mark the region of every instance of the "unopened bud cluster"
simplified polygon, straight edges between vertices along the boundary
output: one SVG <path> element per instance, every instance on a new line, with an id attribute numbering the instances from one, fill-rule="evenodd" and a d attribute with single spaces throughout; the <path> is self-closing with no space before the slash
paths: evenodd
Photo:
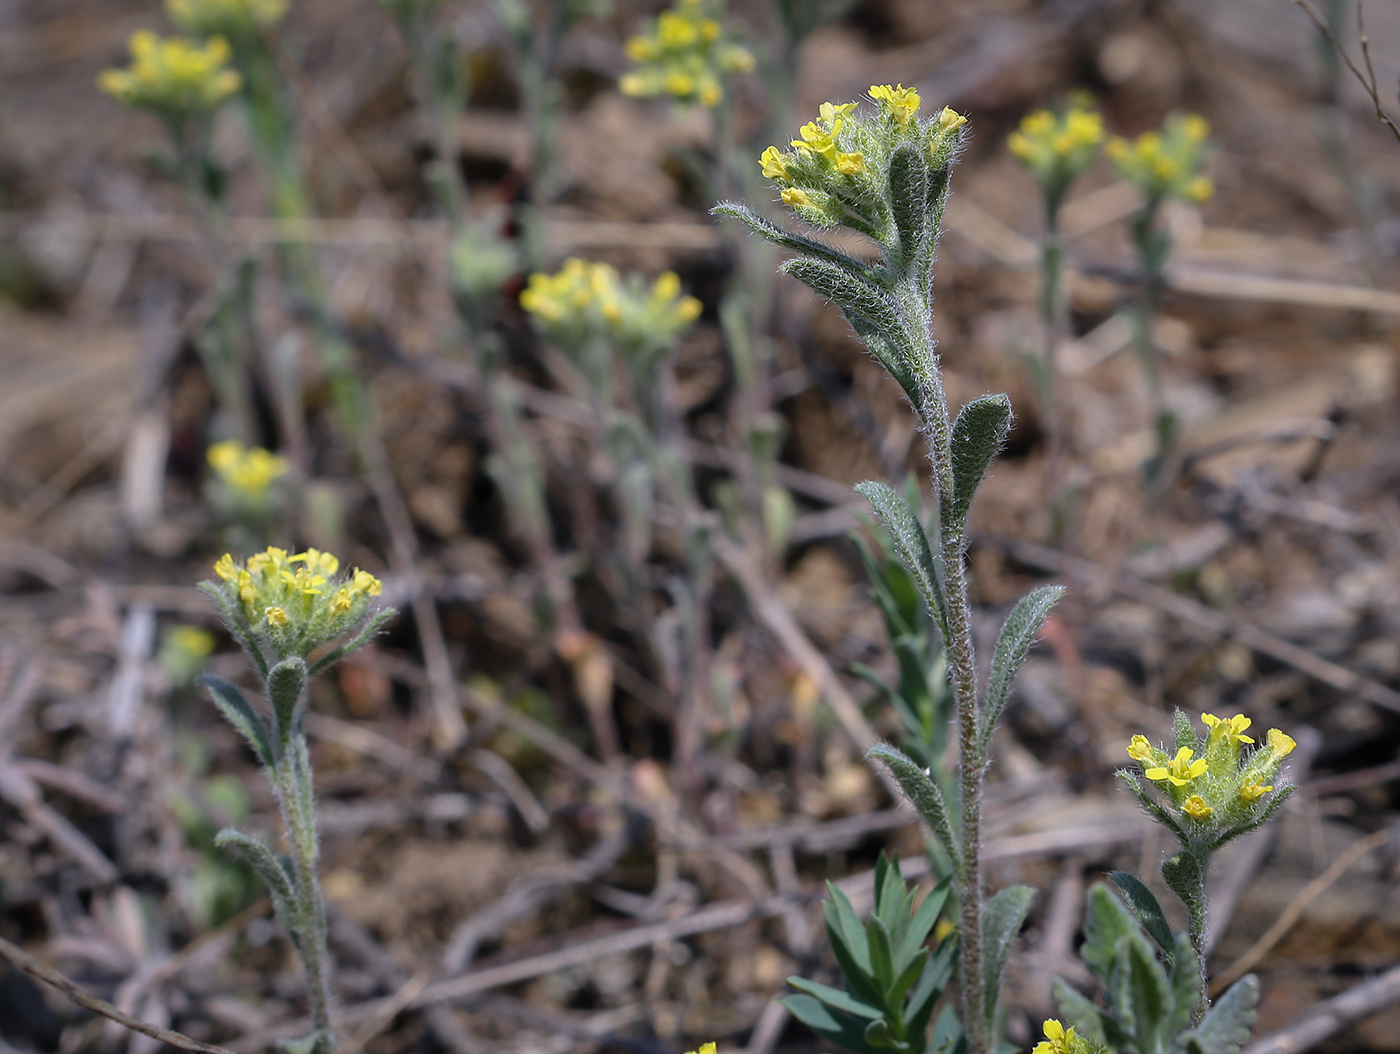
<path id="1" fill-rule="evenodd" d="M 1208 730 L 1204 736 L 1197 735 L 1185 715 L 1178 713 L 1174 754 L 1154 745 L 1143 735 L 1134 735 L 1126 751 L 1141 769 L 1141 775 L 1161 792 L 1156 800 L 1147 798 L 1147 789 L 1131 769 L 1119 773 L 1145 804 L 1152 800 L 1154 815 L 1163 808 L 1183 842 L 1209 846 L 1257 823 L 1272 807 L 1271 797 L 1288 788 L 1274 783 L 1282 762 L 1297 744 L 1279 729 L 1270 729 L 1262 746 L 1245 733 L 1253 722 L 1242 714 L 1223 719 L 1207 712 L 1200 715 Z"/>
<path id="2" fill-rule="evenodd" d="M 203 583 L 206 593 L 217 593 L 221 609 L 259 640 L 278 661 L 292 657 L 307 658 L 314 650 L 360 627 L 373 613 L 370 602 L 382 592 L 382 583 L 373 575 L 358 568 L 342 576 L 337 556 L 313 548 L 291 556 L 285 549 L 270 547 L 240 564 L 227 553 L 213 566 L 219 581 Z"/>
<path id="3" fill-rule="evenodd" d="M 673 9 L 661 13 L 650 33 L 631 37 L 626 46 L 628 55 L 639 67 L 622 77 L 618 84 L 623 93 L 635 97 L 671 96 L 683 103 L 698 103 L 707 107 L 717 106 L 723 99 L 722 78 L 727 75 L 751 71 L 756 64 L 752 53 L 742 46 L 726 39 L 724 28 L 715 16 L 716 5 L 707 0 L 680 0 Z"/>
<path id="4" fill-rule="evenodd" d="M 1108 140 L 1104 150 L 1121 178 L 1136 185 L 1153 201 L 1174 198 L 1188 202 L 1199 203 L 1208 200 L 1213 192 L 1213 183 L 1201 172 L 1207 157 L 1208 123 L 1196 113 L 1169 117 L 1161 130 L 1146 132 L 1131 141 L 1115 136 Z"/>
<path id="5" fill-rule="evenodd" d="M 131 61 L 127 68 L 103 70 L 97 83 L 103 92 L 126 105 L 155 112 L 168 120 L 180 123 L 211 112 L 241 88 L 242 80 L 238 72 L 227 67 L 231 53 L 228 42 L 221 36 L 211 36 L 203 45 L 181 38 L 161 38 L 149 30 L 138 30 L 129 39 Z"/>
<path id="6" fill-rule="evenodd" d="M 625 351 L 640 353 L 662 347 L 699 317 L 702 306 L 698 299 L 681 293 L 680 278 L 673 272 L 662 273 L 649 288 L 635 274 L 624 280 L 611 265 L 570 257 L 556 274 L 532 273 L 519 301 L 547 334 L 562 346 L 573 348 L 599 337 L 611 340 Z"/>
<path id="7" fill-rule="evenodd" d="M 889 157 L 902 143 L 915 142 L 934 170 L 949 163 L 967 118 L 946 107 L 930 120 L 918 118 L 921 101 L 916 89 L 876 84 L 868 93 L 880 106 L 874 113 L 857 113 L 858 103 L 822 103 L 817 119 L 802 126 L 789 151 L 769 146 L 758 159 L 764 175 L 779 188 L 782 200 L 806 222 L 825 229 L 848 226 L 885 242 L 890 222 L 887 179 Z"/>

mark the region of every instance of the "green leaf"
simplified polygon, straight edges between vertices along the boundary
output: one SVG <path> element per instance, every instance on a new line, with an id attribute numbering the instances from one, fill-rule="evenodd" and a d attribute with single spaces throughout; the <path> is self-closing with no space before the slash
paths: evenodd
<path id="1" fill-rule="evenodd" d="M 1093 973 L 1106 984 L 1110 983 L 1116 959 L 1119 940 L 1138 931 L 1136 919 L 1119 898 L 1105 885 L 1097 884 L 1090 889 L 1086 899 L 1085 940 L 1079 954 Z"/>
<path id="2" fill-rule="evenodd" d="M 1012 420 L 1011 402 L 1005 394 L 983 395 L 967 403 L 959 413 L 953 427 L 951 446 L 953 478 L 953 492 L 940 510 L 944 531 L 961 528 L 974 495 L 988 467 L 1007 437 Z"/>
<path id="3" fill-rule="evenodd" d="M 1172 961 L 1176 942 L 1159 902 L 1150 889 L 1134 875 L 1123 871 L 1113 871 L 1108 877 L 1115 884 L 1126 899 L 1136 918 L 1143 928 L 1163 952 L 1169 965 Z"/>
<path id="4" fill-rule="evenodd" d="M 205 675 L 198 678 L 209 690 L 217 707 L 223 715 L 244 737 L 252 746 L 264 766 L 274 769 L 281 751 L 275 750 L 265 721 L 251 706 L 238 688 L 223 678 L 212 675 Z"/>
<path id="5" fill-rule="evenodd" d="M 1019 931 L 1035 894 L 1032 888 L 1022 885 L 1014 885 L 1001 890 L 986 903 L 983 920 L 984 968 L 986 972 L 983 979 L 989 1026 L 994 1022 L 996 1006 L 1000 993 L 1002 977 L 1011 946 Z"/>
<path id="6" fill-rule="evenodd" d="M 1173 816 L 1153 797 L 1143 785 L 1139 775 L 1135 770 L 1124 768 L 1115 771 L 1115 775 L 1128 787 L 1140 804 L 1153 818 L 1173 832 L 1184 844 L 1187 840 L 1187 836 Z"/>
<path id="7" fill-rule="evenodd" d="M 733 218 L 745 223 L 755 233 L 778 246 L 803 255 L 820 259 L 855 274 L 866 275 L 869 271 L 868 267 L 835 247 L 821 241 L 783 229 L 744 205 L 726 201 L 718 204 L 711 209 L 711 214 Z"/>
<path id="8" fill-rule="evenodd" d="M 282 865 L 263 841 L 226 827 L 215 836 L 215 846 L 229 850 L 244 859 L 253 869 L 268 889 L 276 914 L 295 945 L 300 949 L 303 921 L 296 910 L 297 900 L 292 882 Z"/>
<path id="9" fill-rule="evenodd" d="M 926 771 L 889 743 L 875 743 L 866 751 L 867 759 L 880 761 L 888 768 L 924 821 L 955 863 L 961 859 L 960 851 L 953 838 L 946 808 L 940 789 Z"/>
<path id="10" fill-rule="evenodd" d="M 911 142 L 903 142 L 891 153 L 888 164 L 888 189 L 892 215 L 899 240 L 898 252 L 902 261 L 907 264 L 919 258 L 926 238 L 929 215 L 926 205 L 928 186 L 928 174 L 923 152 Z"/>
<path id="11" fill-rule="evenodd" d="M 199 582 L 197 587 L 217 608 L 225 625 L 243 648 L 256 667 L 262 680 L 266 681 L 268 670 L 267 662 L 252 633 L 251 626 L 243 610 L 214 581 Z"/>
<path id="12" fill-rule="evenodd" d="M 951 883 L 951 875 L 939 882 L 926 896 L 904 932 L 900 945 L 896 950 L 896 959 L 901 962 L 908 961 L 924 943 L 936 922 L 948 897 Z"/>
<path id="13" fill-rule="evenodd" d="M 1051 608 L 1064 593 L 1066 588 L 1056 585 L 1037 587 L 1019 601 L 1005 620 L 994 649 L 986 701 L 979 731 L 979 753 L 985 751 L 1007 701 L 1012 685 L 1034 639 Z"/>
<path id="14" fill-rule="evenodd" d="M 297 710 L 307 683 L 307 666 L 301 657 L 291 657 L 279 663 L 270 671 L 267 683 L 268 695 L 274 714 L 279 747 L 283 750 L 289 745 L 297 719 Z"/>
<path id="15" fill-rule="evenodd" d="M 1165 973 L 1144 936 L 1135 931 L 1118 942 L 1115 984 L 1110 990 L 1116 1018 L 1133 1034 L 1139 1054 L 1165 1054 L 1170 1035 L 1169 1028 L 1173 1015 L 1173 995 Z"/>
<path id="16" fill-rule="evenodd" d="M 1091 1001 L 1069 985 L 1062 978 L 1054 977 L 1052 984 L 1054 999 L 1061 1013 L 1076 1030 L 1078 1035 L 1093 1042 L 1105 1044 L 1104 1013 Z"/>
<path id="17" fill-rule="evenodd" d="M 864 973 L 870 974 L 870 965 L 864 928 L 846 894 L 833 883 L 828 882 L 829 899 L 824 906 L 829 937 L 835 943 L 839 942 L 844 944 L 859 964 Z"/>
<path id="18" fill-rule="evenodd" d="M 820 1000 L 827 1005 L 854 1015 L 870 1019 L 882 1018 L 884 1011 L 879 1007 L 870 1005 L 839 989 L 797 976 L 793 976 L 786 979 L 789 985 Z"/>
<path id="19" fill-rule="evenodd" d="M 906 993 L 916 981 L 921 977 L 929 956 L 928 950 L 920 948 L 910 961 L 902 964 L 896 959 L 896 976 L 886 991 L 886 1005 L 893 1009 L 899 1009 Z"/>
<path id="20" fill-rule="evenodd" d="M 1169 963 L 1169 982 L 1173 993 L 1174 1011 L 1168 1033 L 1178 1032 L 1189 1025 L 1201 1000 L 1201 975 L 1200 964 L 1188 933 L 1180 932 L 1175 935 L 1175 949 Z"/>
<path id="21" fill-rule="evenodd" d="M 887 993 L 895 980 L 895 970 L 892 952 L 892 944 L 889 929 L 879 915 L 873 912 L 866 920 L 866 930 L 872 975 L 883 991 Z"/>
<path id="22" fill-rule="evenodd" d="M 784 262 L 777 270 L 795 278 L 838 306 L 852 323 L 859 318 L 874 327 L 881 337 L 890 344 L 896 353 L 912 345 L 899 309 L 884 290 L 865 274 L 856 274 L 825 261 L 807 258 L 797 258 Z"/>
<path id="23" fill-rule="evenodd" d="M 1196 1030 L 1196 1037 L 1204 1054 L 1236 1054 L 1250 1037 L 1250 1031 L 1257 1018 L 1256 1008 L 1259 998 L 1259 985 L 1256 977 L 1251 973 L 1242 978 L 1216 1002 Z"/>
<path id="24" fill-rule="evenodd" d="M 933 1030 L 927 1050 L 927 1054 L 966 1054 L 967 1047 L 966 1038 L 954 1008 L 950 1004 L 941 1012 Z"/>
<path id="25" fill-rule="evenodd" d="M 330 666 L 363 647 L 377 635 L 385 625 L 399 614 L 398 610 L 392 607 L 386 607 L 374 613 L 359 631 L 346 642 L 336 647 L 313 663 L 308 672 L 308 681 L 314 678 Z"/>
<path id="26" fill-rule="evenodd" d="M 1204 877 L 1199 863 L 1193 855 L 1183 849 L 1161 863 L 1161 872 L 1166 885 L 1179 897 L 1189 910 L 1195 910 L 1204 895 Z"/>
<path id="27" fill-rule="evenodd" d="M 904 1011 L 908 1034 L 912 1036 L 922 1035 L 940 996 L 952 978 L 958 955 L 958 941 L 956 935 L 949 935 L 926 962 L 918 982 L 907 999 Z"/>
<path id="28" fill-rule="evenodd" d="M 872 1021 L 866 1026 L 863 1038 L 873 1048 L 883 1050 L 909 1050 L 909 1044 L 897 1040 L 893 1035 L 888 1021 L 882 1017 L 878 1020 Z"/>
<path id="29" fill-rule="evenodd" d="M 864 1042 L 865 1019 L 846 1015 L 838 1016 L 818 1000 L 807 994 L 781 996 L 778 1001 L 798 1020 L 824 1038 L 849 1051 L 865 1054 L 871 1049 Z"/>
<path id="30" fill-rule="evenodd" d="M 1173 717 L 1173 727 L 1175 744 L 1178 751 L 1183 747 L 1193 750 L 1200 756 L 1201 748 L 1200 740 L 1194 727 L 1188 715 L 1180 709 L 1175 709 Z"/>
<path id="31" fill-rule="evenodd" d="M 947 617 L 943 599 L 940 569 L 922 523 L 905 497 L 886 484 L 875 481 L 866 481 L 856 486 L 855 490 L 869 501 L 886 532 L 893 550 L 912 578 L 946 640 Z"/>

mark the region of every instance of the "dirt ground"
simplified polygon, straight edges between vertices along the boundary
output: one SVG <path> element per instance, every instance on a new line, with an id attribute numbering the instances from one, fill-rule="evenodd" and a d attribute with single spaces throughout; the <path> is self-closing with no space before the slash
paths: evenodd
<path id="1" fill-rule="evenodd" d="M 1296 795 L 1276 826 L 1233 849 L 1216 872 L 1213 971 L 1254 968 L 1264 988 L 1257 1037 L 1285 1028 L 1315 1004 L 1386 974 L 1400 959 L 1400 224 L 1400 147 L 1344 70 L 1329 101 L 1318 35 L 1290 0 L 862 0 L 803 43 L 794 114 L 896 81 L 969 115 L 974 135 L 955 176 L 935 284 L 938 334 L 951 401 L 1008 391 L 1018 424 L 973 509 L 973 600 L 985 644 L 1020 593 L 1051 578 L 1071 587 L 1026 666 L 994 754 L 988 852 L 993 887 L 1024 881 L 1041 889 L 1012 961 L 1005 1034 L 1027 1048 L 1051 1011 L 1050 977 L 1083 978 L 1073 951 L 1085 887 L 1116 867 L 1154 878 L 1166 846 L 1111 776 L 1132 733 L 1166 736 L 1173 709 L 1243 714 L 1294 735 Z M 881 736 L 899 729 L 851 664 L 893 677 L 894 662 L 850 533 L 864 514 L 851 485 L 926 470 L 912 413 L 836 312 L 785 278 L 774 286 L 770 392 L 795 516 L 782 551 L 717 571 L 705 645 L 714 699 L 698 757 L 682 757 L 675 687 L 593 559 L 612 539 L 611 512 L 581 498 L 594 470 L 542 353 L 511 365 L 527 395 L 527 439 L 546 468 L 553 547 L 576 585 L 582 624 L 567 641 L 548 620 L 546 572 L 510 521 L 491 466 L 500 449 L 454 333 L 443 240 L 425 173 L 434 150 L 415 112 L 404 47 L 385 11 L 370 2 L 295 0 L 279 36 L 297 76 L 299 147 L 322 221 L 313 244 L 327 299 L 374 401 L 388 469 L 376 483 L 335 432 L 328 388 L 307 367 L 308 320 L 261 276 L 255 295 L 264 369 L 307 370 L 293 437 L 263 384 L 254 410 L 265 439 L 293 457 L 298 490 L 288 543 L 327 545 L 386 579 L 386 598 L 407 612 L 382 639 L 317 686 L 309 719 L 346 1051 L 682 1052 L 706 1041 L 755 1054 L 821 1049 L 773 1000 L 789 975 L 836 977 L 820 918 L 825 879 L 867 896 L 876 855 L 886 847 L 921 865 L 922 835 L 869 768 L 823 677 L 830 673 Z M 180 193 L 149 162 L 161 128 L 96 91 L 97 72 L 122 62 L 133 29 L 169 27 L 156 0 L 12 0 L 0 5 L 0 934 L 137 1016 L 249 1054 L 295 1033 L 304 1010 L 299 969 L 251 878 L 211 847 L 220 825 L 276 830 L 274 804 L 236 735 L 163 657 L 174 626 L 218 627 L 195 584 L 229 543 L 204 494 L 216 396 L 193 342 L 213 275 Z M 710 115 L 620 95 L 625 41 L 657 7 L 625 1 L 573 27 L 555 62 L 564 97 L 558 193 L 545 209 L 550 263 L 575 253 L 650 275 L 671 267 L 706 308 L 677 351 L 676 398 L 705 487 L 729 471 L 735 378 L 718 310 L 735 243 L 714 226 L 690 169 L 716 134 Z M 1111 131 L 1132 136 L 1186 110 L 1210 121 L 1215 195 L 1202 206 L 1172 205 L 1169 290 L 1153 331 L 1182 438 L 1169 486 L 1143 482 L 1153 440 L 1150 395 L 1121 317 L 1135 270 L 1125 219 L 1136 203 L 1102 160 L 1075 186 L 1061 220 L 1070 237 L 1072 338 L 1059 351 L 1067 448 L 1057 493 L 1036 385 L 1039 195 L 1004 145 L 1022 115 L 1080 89 L 1091 92 Z M 492 5 L 451 0 L 440 14 L 466 55 L 472 91 L 456 144 L 475 210 L 513 199 L 530 158 L 518 75 Z M 157 1048 L 104 1026 L 14 970 L 0 973 L 0 1052 Z M 266 199 L 235 114 L 216 126 L 240 252 L 270 259 Z M 1373 0 L 1364 12 L 1383 102 L 1399 113 L 1400 3 Z M 1385 1004 L 1305 1050 L 1400 1053 L 1400 1007 Z M 444 749 L 434 679 L 445 669 L 469 735 Z M 753 75 L 734 83 L 740 133 L 763 122 L 762 83 Z M 532 346 L 514 278 L 498 325 L 514 349 Z M 647 591 L 667 606 L 679 544 L 661 540 Z M 733 3 L 731 15 L 755 41 L 773 38 L 767 7 Z M 221 635 L 209 671 L 244 677 L 243 656 Z M 600 690 L 617 749 L 600 744 L 590 701 Z M 1350 6 L 1338 4 L 1342 40 L 1359 60 Z"/>

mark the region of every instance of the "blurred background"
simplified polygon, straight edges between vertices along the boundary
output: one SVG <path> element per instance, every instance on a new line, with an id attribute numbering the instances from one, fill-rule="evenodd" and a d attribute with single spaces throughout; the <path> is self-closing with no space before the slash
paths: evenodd
<path id="1" fill-rule="evenodd" d="M 194 586 L 222 553 L 318 546 L 379 575 L 401 616 L 382 638 L 317 684 L 307 725 L 316 765 L 344 1050 L 552 1052 L 817 1051 L 816 1039 L 772 1001 L 792 973 L 834 982 L 819 906 L 828 879 L 867 905 L 876 854 L 897 848 L 912 878 L 937 872 L 917 828 L 861 754 L 878 737 L 939 763 L 945 742 L 937 641 L 851 487 L 872 477 L 929 491 L 922 444 L 904 397 L 833 309 L 773 270 L 781 257 L 707 210 L 737 198 L 788 224 L 756 158 L 818 112 L 888 82 L 918 88 L 925 116 L 948 104 L 970 119 L 937 263 L 935 324 L 952 404 L 1006 390 L 1018 422 L 971 512 L 973 592 L 984 653 L 1014 599 L 1041 581 L 1070 586 L 1024 670 L 995 750 L 988 854 L 995 886 L 1024 881 L 1042 890 L 1012 962 L 1006 1033 L 1034 1043 L 1056 973 L 1083 983 L 1073 951 L 1085 886 L 1117 866 L 1153 880 L 1165 846 L 1111 776 L 1132 733 L 1166 737 L 1173 709 L 1244 715 L 1294 735 L 1297 794 L 1270 833 L 1240 845 L 1216 875 L 1213 970 L 1261 973 L 1260 1036 L 1400 960 L 1400 646 L 1399 133 L 1391 134 L 1335 50 L 1290 0 L 783 0 L 679 9 L 720 27 L 692 66 L 670 68 L 660 6 L 625 0 L 184 0 L 11 0 L 0 6 L 0 933 L 137 1016 L 251 1053 L 299 1031 L 302 980 L 251 873 L 212 846 L 220 826 L 272 831 L 275 812 L 247 751 L 194 684 L 200 671 L 246 677 L 245 661 Z M 1134 235 L 1144 193 L 1102 156 L 1073 181 L 1058 211 L 1062 301 L 1043 308 L 1044 193 L 1006 141 L 1032 110 L 1089 108 L 1128 141 L 1188 112 L 1206 119 L 1208 193 L 1164 197 L 1152 220 L 1168 250 L 1154 279 Z M 10 972 L 0 973 L 0 1051 L 152 1050 Z M 148 105 L 111 78 L 138 30 L 225 40 L 198 92 Z M 1380 104 L 1399 113 L 1400 4 L 1378 0 L 1364 10 Z M 1400 1009 L 1379 1007 L 1314 1049 L 1400 1052 Z M 1317 10 L 1364 73 L 1353 6 L 1319 0 Z"/>

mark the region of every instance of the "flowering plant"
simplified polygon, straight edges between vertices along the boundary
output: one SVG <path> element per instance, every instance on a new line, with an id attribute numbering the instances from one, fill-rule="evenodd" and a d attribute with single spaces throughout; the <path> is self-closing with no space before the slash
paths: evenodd
<path id="1" fill-rule="evenodd" d="M 633 36 L 626 44 L 627 54 L 639 67 L 621 78 L 618 85 L 624 94 L 637 97 L 668 95 L 683 103 L 698 103 L 706 107 L 716 107 L 724 97 L 722 77 L 730 74 L 748 72 L 756 66 L 754 56 L 747 48 L 726 39 L 724 28 L 715 16 L 715 4 L 707 0 L 679 0 L 674 9 L 660 13 L 650 33 Z"/>
<path id="2" fill-rule="evenodd" d="M 138 30 L 131 35 L 129 42 L 131 61 L 127 68 L 103 70 L 98 80 L 100 90 L 126 105 L 152 111 L 177 125 L 208 114 L 241 88 L 242 76 L 228 66 L 231 52 L 227 40 L 221 36 L 211 36 L 203 45 L 181 38 L 161 38 L 149 30 Z"/>

